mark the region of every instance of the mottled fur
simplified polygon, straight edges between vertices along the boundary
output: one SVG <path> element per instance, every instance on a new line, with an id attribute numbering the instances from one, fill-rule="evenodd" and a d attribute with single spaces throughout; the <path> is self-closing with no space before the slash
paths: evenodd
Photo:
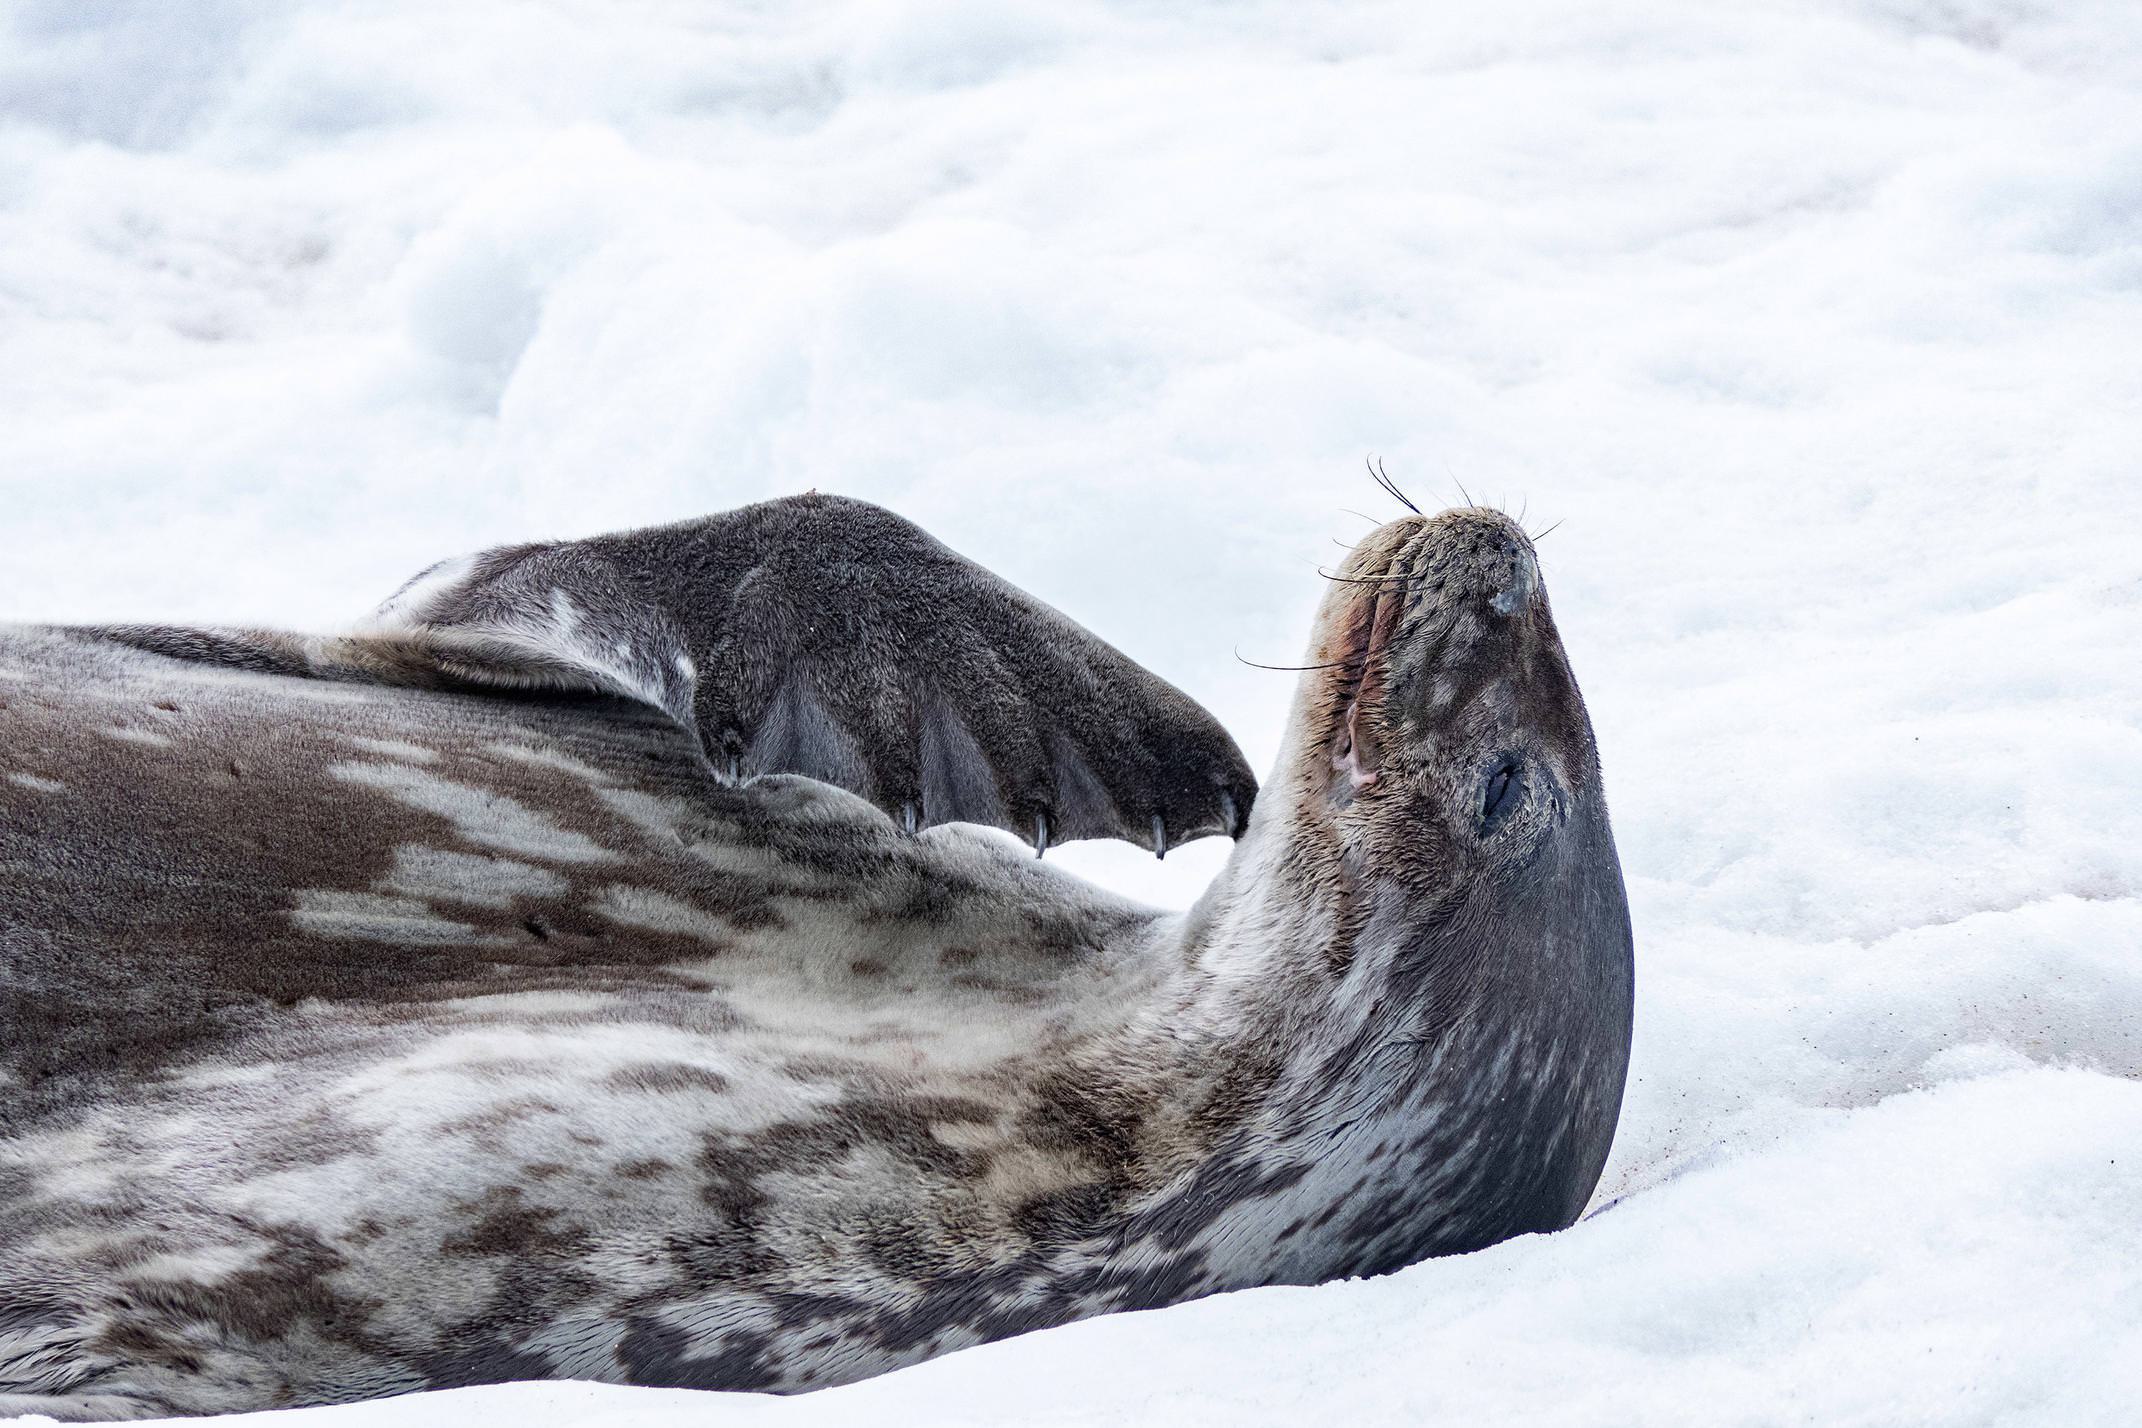
<path id="1" fill-rule="evenodd" d="M 906 833 L 894 816 L 822 781 L 776 774 L 731 783 L 707 765 L 738 694 L 708 695 L 717 645 L 700 644 L 688 722 L 625 645 L 612 679 L 485 692 L 436 667 L 427 621 L 367 635 L 371 672 L 329 640 L 159 631 L 0 630 L 0 1410 L 88 1418 L 267 1408 L 529 1376 L 791 1391 L 851 1380 L 996 1336 L 1240 1286 L 1371 1273 L 1572 1221 L 1599 1175 L 1618 1107 L 1629 1034 L 1629 931 L 1588 728 L 1521 533 L 1488 512 L 1390 524 L 1359 548 L 1325 606 L 1280 765 L 1228 867 L 1192 912 L 1169 916 L 1116 899 L 970 828 Z M 889 667 L 842 678 L 910 688 L 940 644 L 866 637 Z M 1001 759 L 1009 705 L 963 720 L 992 769 Z M 865 738 L 862 774 L 882 796 L 905 766 Z M 1144 755 L 1114 759 L 1121 799 L 1177 784 L 1136 775 Z M 1083 726 L 1069 692 L 1027 723 Z M 447 590 L 500 575 L 483 562 L 447 573 Z M 583 592 L 576 630 L 613 617 Z M 872 610 L 821 587 L 826 610 Z"/>

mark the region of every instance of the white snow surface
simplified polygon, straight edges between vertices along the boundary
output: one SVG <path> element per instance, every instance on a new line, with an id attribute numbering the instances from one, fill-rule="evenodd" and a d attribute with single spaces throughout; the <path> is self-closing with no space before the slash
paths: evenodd
<path id="1" fill-rule="evenodd" d="M 0 0 L 0 618 L 345 624 L 436 558 L 501 542 L 666 521 L 814 486 L 883 501 L 1065 610 L 1208 703 L 1268 767 L 1292 679 L 1238 661 L 1294 662 L 1335 547 L 1397 511 L 1360 473 L 1371 452 L 1421 501 L 1503 501 L 1536 528 L 1558 617 L 1598 728 L 1639 941 L 1637 1038 L 1626 1115 L 1592 1213 L 1575 1228 L 1366 1282 L 1255 1291 L 1042 1333 L 795 1401 L 540 1383 L 274 1416 L 309 1425 L 1360 1423 L 2134 1423 L 2142 1397 L 2142 154 L 2142 11 L 2128 0 L 1520 0 L 1498 5 L 898 0 L 863 5 L 505 0 Z M 1182 905 L 1226 852 L 1214 839 L 1166 860 L 1088 844 L 1060 856 L 1123 890 Z"/>

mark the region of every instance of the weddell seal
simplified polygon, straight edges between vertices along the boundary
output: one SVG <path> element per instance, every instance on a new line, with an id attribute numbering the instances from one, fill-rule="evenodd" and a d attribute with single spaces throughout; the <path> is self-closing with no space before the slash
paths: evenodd
<path id="1" fill-rule="evenodd" d="M 786 1392 L 837 1384 L 1020 1331 L 1242 1287 L 1370 1274 L 1573 1222 L 1602 1171 L 1621 1100 L 1631 1025 L 1632 941 L 1592 736 L 1524 531 L 1497 511 L 1469 508 L 1383 524 L 1352 550 L 1321 607 L 1276 774 L 1259 796 L 1235 744 L 1199 706 L 1077 626 L 877 507 L 815 494 L 631 535 L 499 550 L 432 568 L 349 636 L 140 627 L 0 629 L 0 1411 L 85 1419 L 265 1409 L 530 1377 Z M 1027 840 L 1239 838 L 1227 867 L 1187 914 L 1136 906 L 1022 853 L 1001 834 L 943 823 L 995 824 Z"/>

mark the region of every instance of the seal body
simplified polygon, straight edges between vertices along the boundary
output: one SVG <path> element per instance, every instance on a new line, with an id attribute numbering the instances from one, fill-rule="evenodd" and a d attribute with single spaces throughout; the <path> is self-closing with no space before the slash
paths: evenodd
<path id="1" fill-rule="evenodd" d="M 0 1409 L 93 1419 L 258 1409 L 538 1376 L 788 1392 L 848 1381 L 1013 1332 L 1240 1287 L 1370 1273 L 1572 1222 L 1594 1186 L 1611 1138 L 1629 1046 L 1630 934 L 1587 725 L 1520 533 L 1485 514 L 1394 523 L 1363 544 L 1324 609 L 1281 764 L 1224 874 L 1186 915 L 1139 908 L 1034 860 L 1004 836 L 952 824 L 912 834 L 872 802 L 808 777 L 724 778 L 690 730 L 657 708 L 603 692 L 476 692 L 316 673 L 97 632 L 15 628 L 0 636 Z"/>

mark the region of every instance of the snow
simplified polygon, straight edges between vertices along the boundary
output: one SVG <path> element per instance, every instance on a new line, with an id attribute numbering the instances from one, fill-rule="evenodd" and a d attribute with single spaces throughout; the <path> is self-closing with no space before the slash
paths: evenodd
<path id="1" fill-rule="evenodd" d="M 2132 1420 L 2142 1357 L 2142 231 L 2142 15 L 2123 0 L 1657 0 L 1644 6 L 1531 0 L 1494 7 L 904 0 L 846 7 L 633 0 L 497 3 L 7 0 L 0 12 L 0 617 L 346 623 L 438 557 L 515 539 L 610 530 L 818 486 L 886 502 L 1099 631 L 1218 711 L 1261 767 L 1276 749 L 1290 679 L 1238 661 L 1294 662 L 1335 548 L 1394 511 L 1359 471 L 1371 452 L 1423 503 L 1477 496 L 1527 510 L 1566 639 L 1597 723 L 1639 937 L 1638 1042 L 1621 1136 L 1591 1217 L 1574 1229 L 1369 1282 L 1257 1292 L 1047 1332 L 797 1401 L 526 1384 L 282 1416 L 403 1427 L 509 1413 L 537 1428 L 636 1423 L 2112 1423 Z M 1093 844 L 1051 854 L 1126 891 L 1181 905 L 1225 855 L 1216 839 L 1152 859 Z"/>

